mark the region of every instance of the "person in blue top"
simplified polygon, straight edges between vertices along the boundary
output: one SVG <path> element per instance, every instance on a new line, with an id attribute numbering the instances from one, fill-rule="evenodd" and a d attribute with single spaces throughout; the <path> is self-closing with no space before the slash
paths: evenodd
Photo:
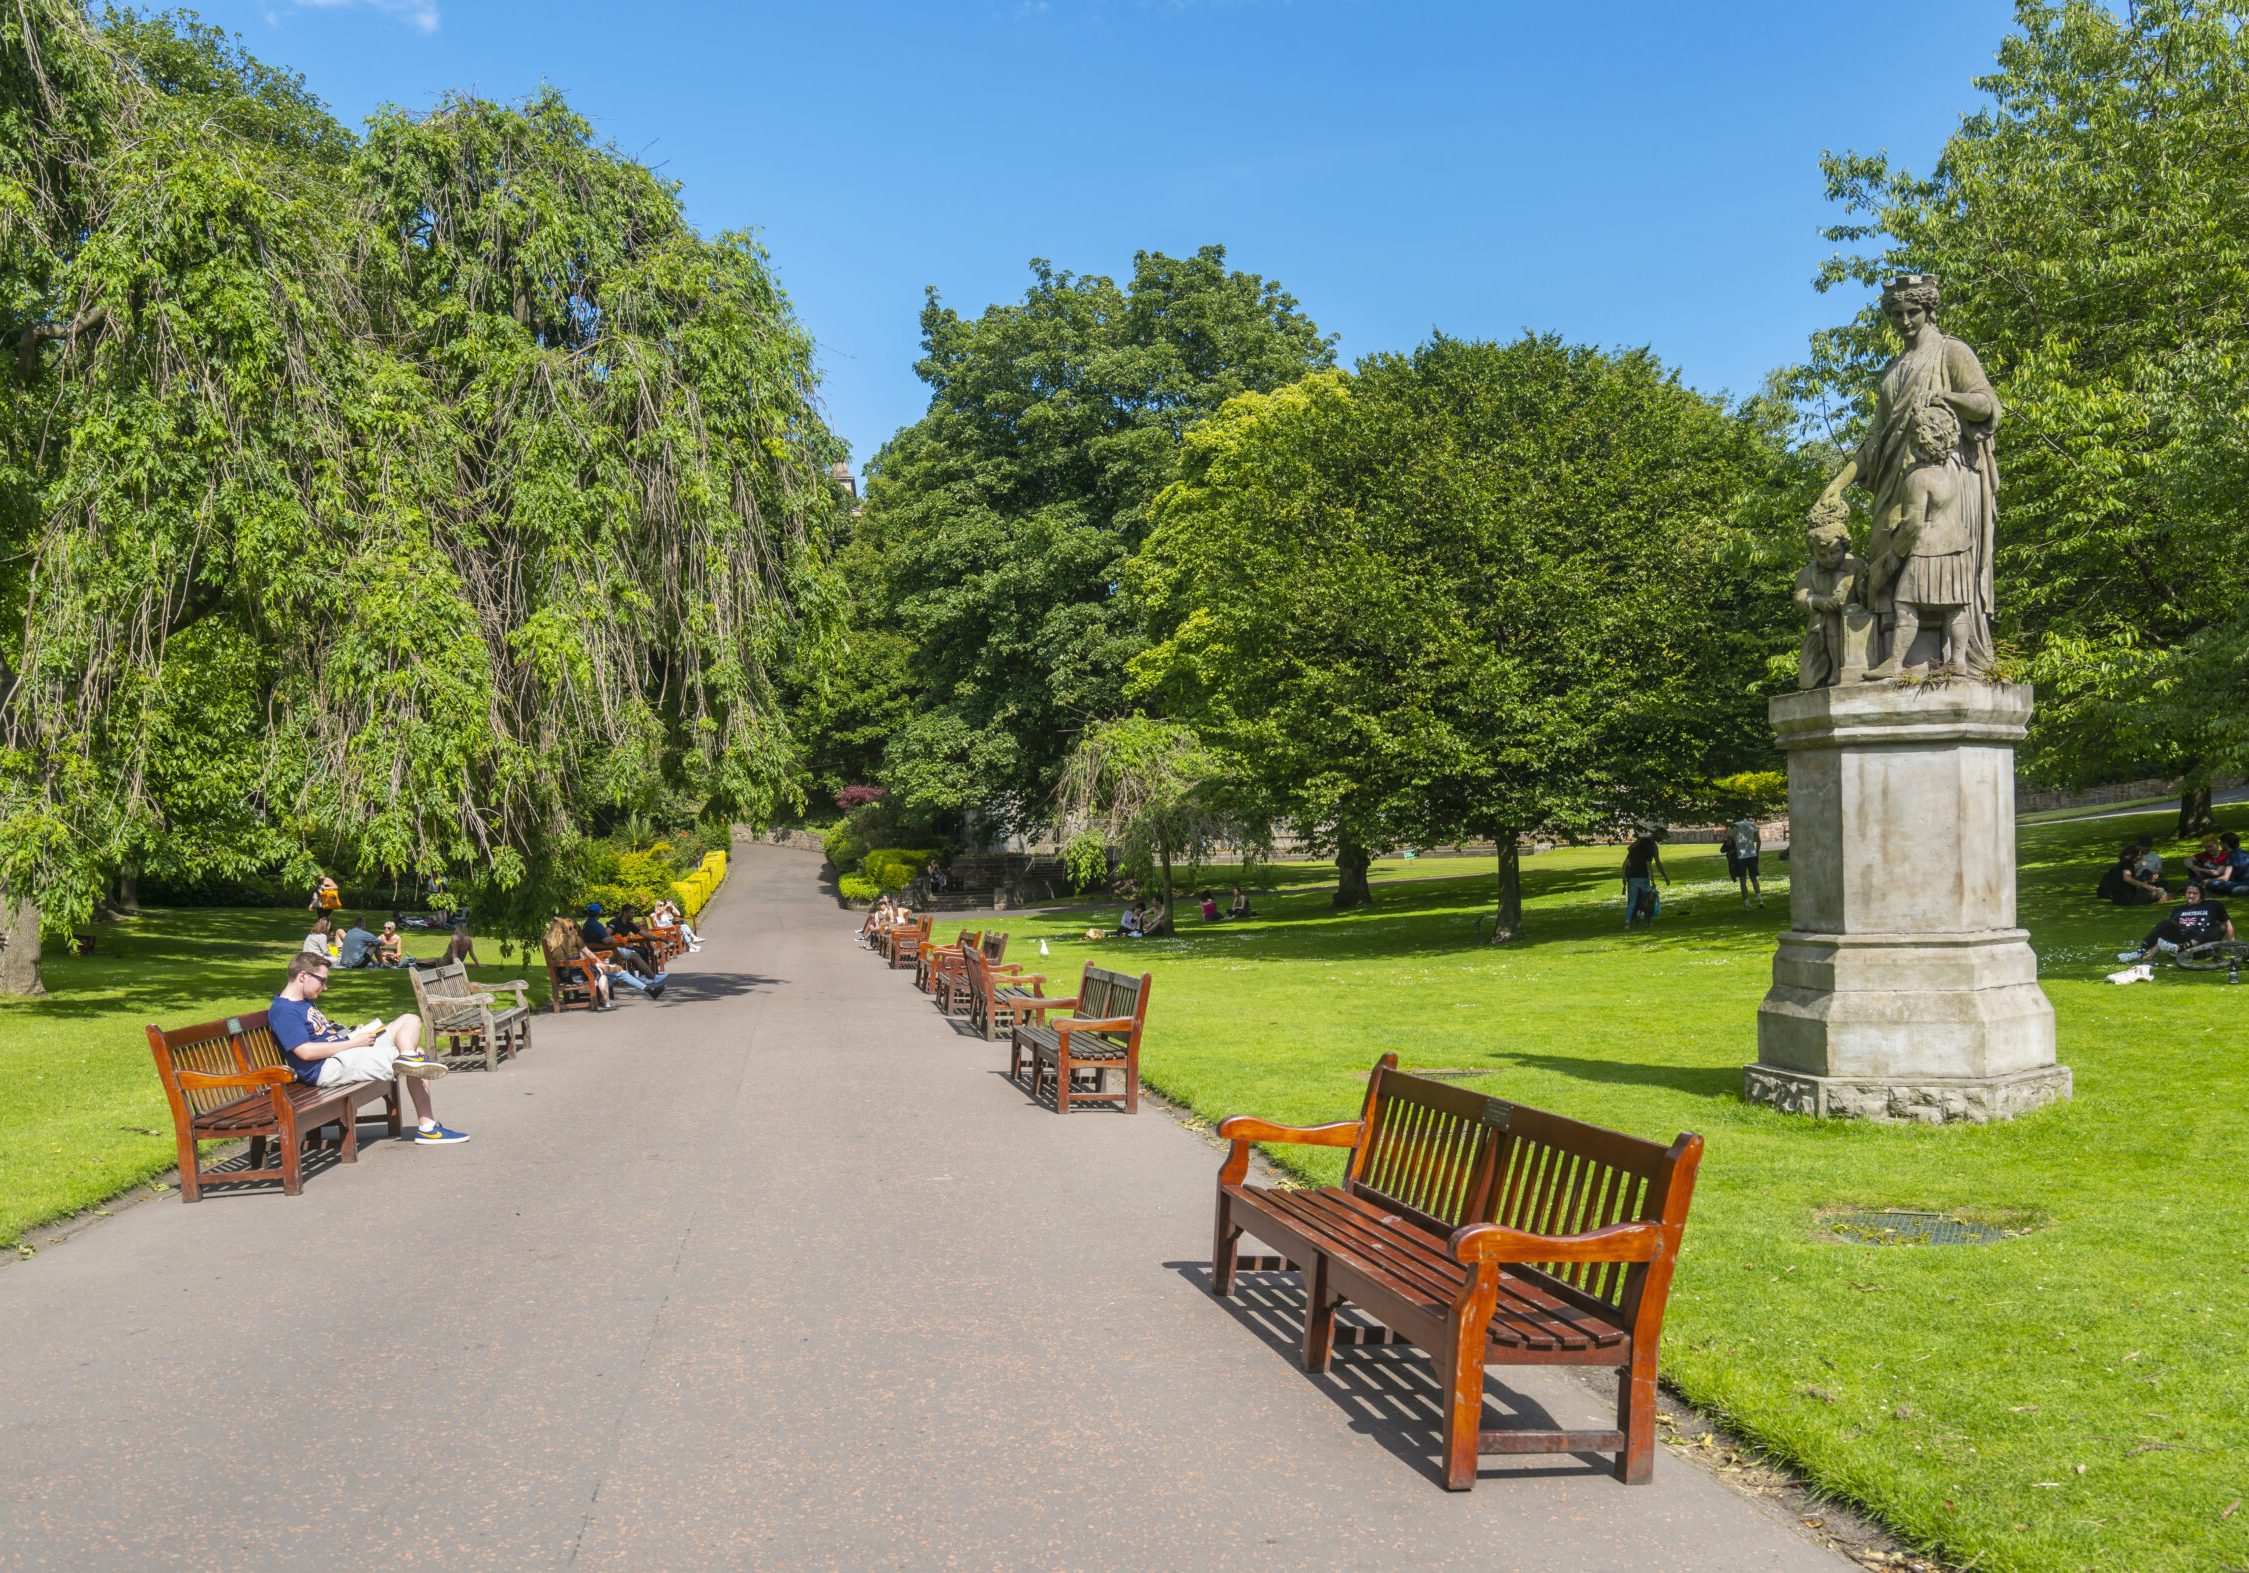
<path id="1" fill-rule="evenodd" d="M 645 992 L 658 997 L 668 977 L 651 959 L 635 946 L 617 943 L 617 938 L 604 922 L 602 905 L 599 901 L 587 904 L 587 914 L 580 931 L 584 945 L 598 951 L 607 951 L 610 961 L 646 982 Z"/>
<path id="2" fill-rule="evenodd" d="M 269 1005 L 268 1023 L 285 1062 L 300 1082 L 318 1086 L 333 1086 L 403 1077 L 419 1121 L 411 1139 L 422 1145 L 454 1144 L 468 1140 L 466 1134 L 448 1129 L 435 1119 L 426 1083 L 447 1074 L 443 1061 L 427 1059 L 420 1050 L 422 1023 L 411 1013 L 385 1023 L 378 1019 L 352 1031 L 333 1026 L 316 1005 L 328 984 L 330 964 L 327 958 L 302 951 L 291 959 L 285 986 Z"/>

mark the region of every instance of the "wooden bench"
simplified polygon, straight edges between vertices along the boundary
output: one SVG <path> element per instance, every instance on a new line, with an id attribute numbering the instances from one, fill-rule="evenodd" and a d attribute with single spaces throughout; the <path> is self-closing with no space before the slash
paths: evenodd
<path id="1" fill-rule="evenodd" d="M 1615 1452 L 1617 1479 L 1642 1484 L 1653 1474 L 1658 1338 L 1701 1151 L 1701 1137 L 1683 1133 L 1668 1148 L 1396 1069 L 1396 1055 L 1385 1055 L 1372 1072 L 1361 1119 L 1300 1130 L 1238 1115 L 1221 1123 L 1218 1134 L 1233 1144 L 1218 1177 L 1212 1288 L 1222 1298 L 1233 1290 L 1236 1239 L 1245 1232 L 1275 1247 L 1308 1279 L 1304 1369 L 1323 1373 L 1331 1360 L 1338 1305 L 1348 1299 L 1430 1354 L 1444 1393 L 1443 1477 L 1450 1490 L 1473 1487 L 1479 1453 Z M 1620 1371 L 1616 1428 L 1607 1430 L 1481 1429 L 1484 1368 L 1495 1363 L 1612 1366 Z M 1301 1191 L 1248 1184 L 1249 1147 L 1258 1141 L 1340 1147 L 1349 1151 L 1343 1184 Z"/>
<path id="2" fill-rule="evenodd" d="M 965 973 L 962 987 L 966 993 L 970 1022 L 987 1042 L 993 1040 L 999 1028 L 1011 1029 L 1018 1018 L 1035 1016 L 1046 1004 L 1042 993 L 1045 975 L 1023 973 L 1020 963 L 1003 963 L 985 954 L 981 949 L 963 953 Z"/>
<path id="3" fill-rule="evenodd" d="M 299 1082 L 283 1059 L 264 1010 L 169 1031 L 152 1024 L 145 1029 L 175 1125 L 183 1201 L 198 1202 L 204 1186 L 280 1181 L 285 1195 L 301 1194 L 303 1143 L 331 1124 L 341 1128 L 337 1145 L 343 1162 L 357 1162 L 357 1109 L 365 1103 L 382 1102 L 390 1135 L 402 1133 L 399 1096 L 396 1079 L 325 1088 Z M 251 1169 L 207 1173 L 202 1166 L 198 1142 L 248 1139 Z M 278 1167 L 268 1167 L 269 1144 L 278 1142 Z"/>
<path id="4" fill-rule="evenodd" d="M 978 944 L 969 944 L 969 936 L 964 934 L 962 943 L 948 952 L 940 952 L 941 964 L 937 970 L 933 992 L 940 1014 L 950 1017 L 959 1009 L 968 1009 L 971 1002 L 969 955 L 974 950 L 988 966 L 1003 962 L 1008 941 L 1007 934 L 986 931 Z"/>
<path id="5" fill-rule="evenodd" d="M 929 943 L 934 920 L 930 915 L 925 914 L 910 922 L 893 927 L 885 934 L 885 950 L 887 966 L 894 970 L 914 964 L 923 948 Z"/>
<path id="6" fill-rule="evenodd" d="M 599 1004 L 599 966 L 596 961 L 583 955 L 575 939 L 569 948 L 542 946 L 548 979 L 550 1011 L 558 1013 L 574 1009 L 594 1010 Z"/>
<path id="7" fill-rule="evenodd" d="M 487 1070 L 496 1070 L 502 1058 L 513 1058 L 530 1047 L 530 1015 L 527 1002 L 528 980 L 514 980 L 497 986 L 471 982 L 464 964 L 455 962 L 409 971 L 427 1042 L 433 1046 L 440 1035 L 447 1040 L 446 1056 L 480 1055 Z M 516 997 L 513 1005 L 495 1005 L 494 995 L 512 991 Z"/>
<path id="8" fill-rule="evenodd" d="M 938 970 L 960 964 L 962 947 L 981 944 L 981 931 L 963 929 L 951 945 L 936 945 L 934 941 L 926 942 L 920 947 L 916 968 L 916 987 L 924 993 L 934 993 Z"/>
<path id="9" fill-rule="evenodd" d="M 1033 1099 L 1042 1094 L 1048 1072 L 1052 1071 L 1057 1114 L 1067 1113 L 1073 1101 L 1121 1101 L 1125 1113 L 1136 1113 L 1138 1092 L 1137 1060 L 1152 979 L 1145 973 L 1136 978 L 1090 965 L 1085 968 L 1077 996 L 1038 999 L 1035 1021 L 1018 1014 L 1010 1034 L 1010 1078 L 1019 1081 L 1028 1070 Z M 1122 1075 L 1121 1093 L 1105 1092 L 1106 1071 L 1114 1069 Z M 1091 1088 L 1078 1089 L 1075 1078 L 1090 1073 Z M 1071 1014 L 1056 1020 L 1050 1013 L 1067 1009 Z"/>

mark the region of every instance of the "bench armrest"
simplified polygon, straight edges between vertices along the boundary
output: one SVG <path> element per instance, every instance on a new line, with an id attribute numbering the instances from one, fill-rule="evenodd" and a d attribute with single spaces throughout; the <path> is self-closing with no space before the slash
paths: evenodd
<path id="1" fill-rule="evenodd" d="M 1494 1223 L 1472 1223 L 1455 1230 L 1448 1241 L 1451 1254 L 1461 1263 L 1640 1262 L 1653 1260 L 1660 1252 L 1664 1231 L 1662 1224 L 1651 1222 L 1617 1223 L 1582 1234 L 1549 1236 L 1522 1231 Z"/>
<path id="2" fill-rule="evenodd" d="M 1220 1186 L 1238 1185 L 1246 1178 L 1251 1144 L 1261 1142 L 1353 1148 L 1361 1138 L 1364 1123 L 1357 1120 L 1332 1123 L 1314 1127 L 1290 1127 L 1239 1114 L 1222 1120 L 1218 1127 L 1218 1135 L 1232 1144 L 1219 1176 Z"/>
<path id="3" fill-rule="evenodd" d="M 1009 972 L 1003 974 L 997 969 L 987 969 L 992 981 L 1013 986 L 1028 984 L 1042 984 L 1047 980 L 1046 975 Z M 1075 1004 L 1075 999 L 1053 1001 L 1054 1004 Z"/>
<path id="4" fill-rule="evenodd" d="M 1129 1031 L 1134 1024 L 1134 1018 L 1067 1018 L 1060 1020 L 1049 1020 L 1046 1025 L 1066 1034 L 1072 1032 Z"/>
<path id="5" fill-rule="evenodd" d="M 498 983 L 485 983 L 469 982 L 467 986 L 476 991 L 490 993 L 496 993 L 525 990 L 530 986 L 526 980 L 519 979 Z"/>
<path id="6" fill-rule="evenodd" d="M 255 1089 L 285 1085 L 296 1079 L 293 1071 L 283 1066 L 267 1066 L 249 1072 L 223 1075 L 185 1070 L 176 1072 L 178 1082 L 182 1089 L 231 1088 Z"/>

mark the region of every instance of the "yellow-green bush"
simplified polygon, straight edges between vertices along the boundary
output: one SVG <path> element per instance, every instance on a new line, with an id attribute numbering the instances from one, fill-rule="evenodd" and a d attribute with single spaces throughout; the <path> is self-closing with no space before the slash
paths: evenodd
<path id="1" fill-rule="evenodd" d="M 915 878 L 933 855 L 933 851 L 891 848 L 868 851 L 862 863 L 861 872 L 882 891 L 900 891 Z"/>
<path id="2" fill-rule="evenodd" d="M 872 880 L 861 874 L 845 874 L 838 877 L 838 892 L 845 901 L 855 904 L 873 904 L 881 893 L 880 889 Z"/>

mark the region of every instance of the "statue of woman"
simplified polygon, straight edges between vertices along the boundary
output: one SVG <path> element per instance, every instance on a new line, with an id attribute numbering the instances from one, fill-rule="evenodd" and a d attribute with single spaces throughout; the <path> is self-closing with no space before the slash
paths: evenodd
<path id="1" fill-rule="evenodd" d="M 1884 631 L 1887 657 L 1868 677 L 1893 676 L 1905 655 L 1896 638 L 1895 583 L 1910 550 L 1910 534 L 1897 541 L 1918 498 L 1909 498 L 1908 478 L 1925 462 L 1914 453 L 1914 413 L 1933 404 L 1945 405 L 1957 418 L 1960 431 L 1955 459 L 1966 473 L 1957 506 L 1967 545 L 1965 568 L 1971 598 L 1954 627 L 1960 637 L 1949 652 L 1949 665 L 1968 676 L 1984 676 L 1992 662 L 1992 559 L 1997 479 L 1992 436 L 2001 415 L 2000 405 L 1974 352 L 1964 343 L 1940 333 L 1935 320 L 1941 297 L 1937 279 L 1909 273 L 1886 283 L 1881 306 L 1901 340 L 1901 352 L 1882 373 L 1875 415 L 1861 445 L 1827 485 L 1820 504 L 1836 503 L 1854 482 L 1874 495 L 1873 523 L 1869 541 L 1868 600 Z"/>

